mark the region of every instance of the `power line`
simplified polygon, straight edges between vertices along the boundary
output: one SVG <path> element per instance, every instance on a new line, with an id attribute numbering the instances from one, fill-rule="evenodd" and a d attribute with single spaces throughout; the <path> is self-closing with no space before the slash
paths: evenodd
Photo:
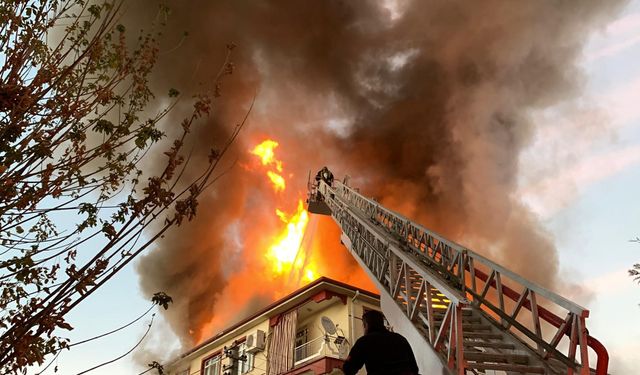
<path id="1" fill-rule="evenodd" d="M 154 318 L 155 318 L 155 313 L 154 313 L 146 331 L 143 336 L 134 347 L 133 347 L 128 351 L 122 355 L 114 359 L 108 361 L 81 372 L 75 375 L 80 375 L 84 374 L 101 367 L 108 364 L 112 363 L 118 360 L 123 358 L 129 354 L 139 346 L 146 337 L 148 334 L 152 326 Z"/>

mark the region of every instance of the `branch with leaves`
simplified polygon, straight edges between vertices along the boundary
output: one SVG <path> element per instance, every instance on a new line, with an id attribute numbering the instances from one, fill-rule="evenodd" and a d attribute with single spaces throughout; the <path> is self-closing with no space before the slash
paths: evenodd
<path id="1" fill-rule="evenodd" d="M 634 282 L 636 282 L 640 284 L 640 263 L 637 263 L 632 266 L 632 268 L 628 270 L 629 276 L 633 278 Z M 640 238 L 637 237 L 634 239 L 630 241 L 640 243 Z"/>
<path id="2" fill-rule="evenodd" d="M 17 0 L 0 4 L 0 88 L 0 373 L 15 372 L 35 364 L 42 364 L 45 358 L 68 344 L 59 332 L 72 329 L 65 315 L 114 276 L 168 230 L 194 218 L 197 212 L 198 196 L 219 177 L 213 173 L 245 124 L 246 117 L 230 131 L 227 139 L 212 140 L 209 160 L 198 173 L 185 173 L 189 164 L 187 146 L 193 127 L 210 116 L 215 99 L 220 96 L 223 78 L 234 71 L 230 58 L 233 45 L 227 46 L 227 54 L 219 71 L 201 93 L 194 95 L 191 112 L 177 124 L 180 132 L 171 140 L 163 130 L 170 112 L 183 97 L 176 89 L 169 89 L 165 98 L 171 103 L 150 115 L 156 97 L 150 88 L 149 81 L 158 56 L 162 22 L 152 25 L 150 32 L 142 32 L 132 38 L 120 22 L 124 0 L 87 1 L 83 0 Z M 143 160 L 164 154 L 156 173 L 144 172 L 141 166 Z M 155 302 L 166 308 L 171 299 L 157 294 Z M 166 19 L 167 8 L 160 7 L 158 20 Z M 185 175 L 197 176 L 188 180 Z"/>

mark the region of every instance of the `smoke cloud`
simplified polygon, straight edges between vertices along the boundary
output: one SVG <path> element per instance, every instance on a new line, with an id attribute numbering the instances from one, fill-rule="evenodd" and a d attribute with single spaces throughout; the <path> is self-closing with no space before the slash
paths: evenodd
<path id="1" fill-rule="evenodd" d="M 227 157 L 227 163 L 237 162 L 200 202 L 197 220 L 164 237 L 138 265 L 143 290 L 149 294 L 163 289 L 177 302 L 166 314 L 187 347 L 286 291 L 287 283 L 268 274 L 263 255 L 271 234 L 280 224 L 273 214 L 273 208 L 294 209 L 298 198 L 304 196 L 307 173 L 327 165 L 337 176 L 352 175 L 352 184 L 389 207 L 555 291 L 564 288 L 558 274 L 558 256 L 552 239 L 516 194 L 520 152 L 530 143 L 536 130 L 531 113 L 579 96 L 583 76 L 576 64 L 589 33 L 605 24 L 622 8 L 624 1 L 425 1 L 168 1 L 173 13 L 168 20 L 167 53 L 162 58 L 155 85 L 161 89 L 175 87 L 186 93 L 197 91 L 199 83 L 214 75 L 222 62 L 227 42 L 234 42 L 235 73 L 226 81 L 214 118 L 195 131 L 204 151 L 193 158 L 193 165 L 205 159 L 211 144 L 222 143 L 228 129 L 242 118 L 255 92 L 258 96 L 248 126 Z M 339 244 L 337 228 L 324 221 L 318 223 L 312 255 L 327 276 L 367 286 L 366 278 Z M 278 141 L 288 186 L 285 193 L 274 194 L 262 174 L 255 172 L 248 150 L 267 136 Z M 156 1 L 132 2 L 129 15 L 136 23 L 151 18 Z M 183 30 L 190 35 L 181 39 Z"/>

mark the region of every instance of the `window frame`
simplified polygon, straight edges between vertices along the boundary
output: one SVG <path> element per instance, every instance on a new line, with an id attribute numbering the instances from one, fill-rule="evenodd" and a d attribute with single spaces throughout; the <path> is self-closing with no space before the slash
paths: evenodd
<path id="1" fill-rule="evenodd" d="M 200 374 L 205 375 L 221 375 L 222 373 L 222 352 L 219 350 L 209 356 L 204 358 L 202 361 Z M 217 357 L 217 372 L 214 372 L 209 374 L 205 372 L 207 368 L 207 362 L 211 361 L 216 359 Z"/>
<path id="2" fill-rule="evenodd" d="M 307 344 L 309 341 L 309 325 L 307 324 L 296 328 L 296 331 L 294 341 L 294 361 L 297 358 L 301 358 L 303 359 L 308 357 L 308 347 L 306 346 L 299 348 L 303 345 Z M 299 344 L 298 341 L 300 339 L 305 340 Z"/>
<path id="3" fill-rule="evenodd" d="M 248 349 L 245 341 L 244 341 L 238 345 L 238 358 L 246 354 L 247 361 L 238 360 L 239 370 L 238 368 L 238 373 L 242 375 L 251 372 L 254 368 L 254 359 L 255 355 L 247 351 Z"/>

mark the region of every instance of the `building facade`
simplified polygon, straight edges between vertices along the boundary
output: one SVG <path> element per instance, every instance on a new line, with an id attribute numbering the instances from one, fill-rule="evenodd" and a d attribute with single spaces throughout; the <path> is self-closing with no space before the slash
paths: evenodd
<path id="1" fill-rule="evenodd" d="M 169 375 L 308 375 L 327 374 L 341 367 L 353 343 L 364 334 L 361 319 L 363 312 L 367 310 L 380 310 L 379 295 L 327 278 L 320 278 L 212 337 L 180 357 L 167 368 Z"/>

